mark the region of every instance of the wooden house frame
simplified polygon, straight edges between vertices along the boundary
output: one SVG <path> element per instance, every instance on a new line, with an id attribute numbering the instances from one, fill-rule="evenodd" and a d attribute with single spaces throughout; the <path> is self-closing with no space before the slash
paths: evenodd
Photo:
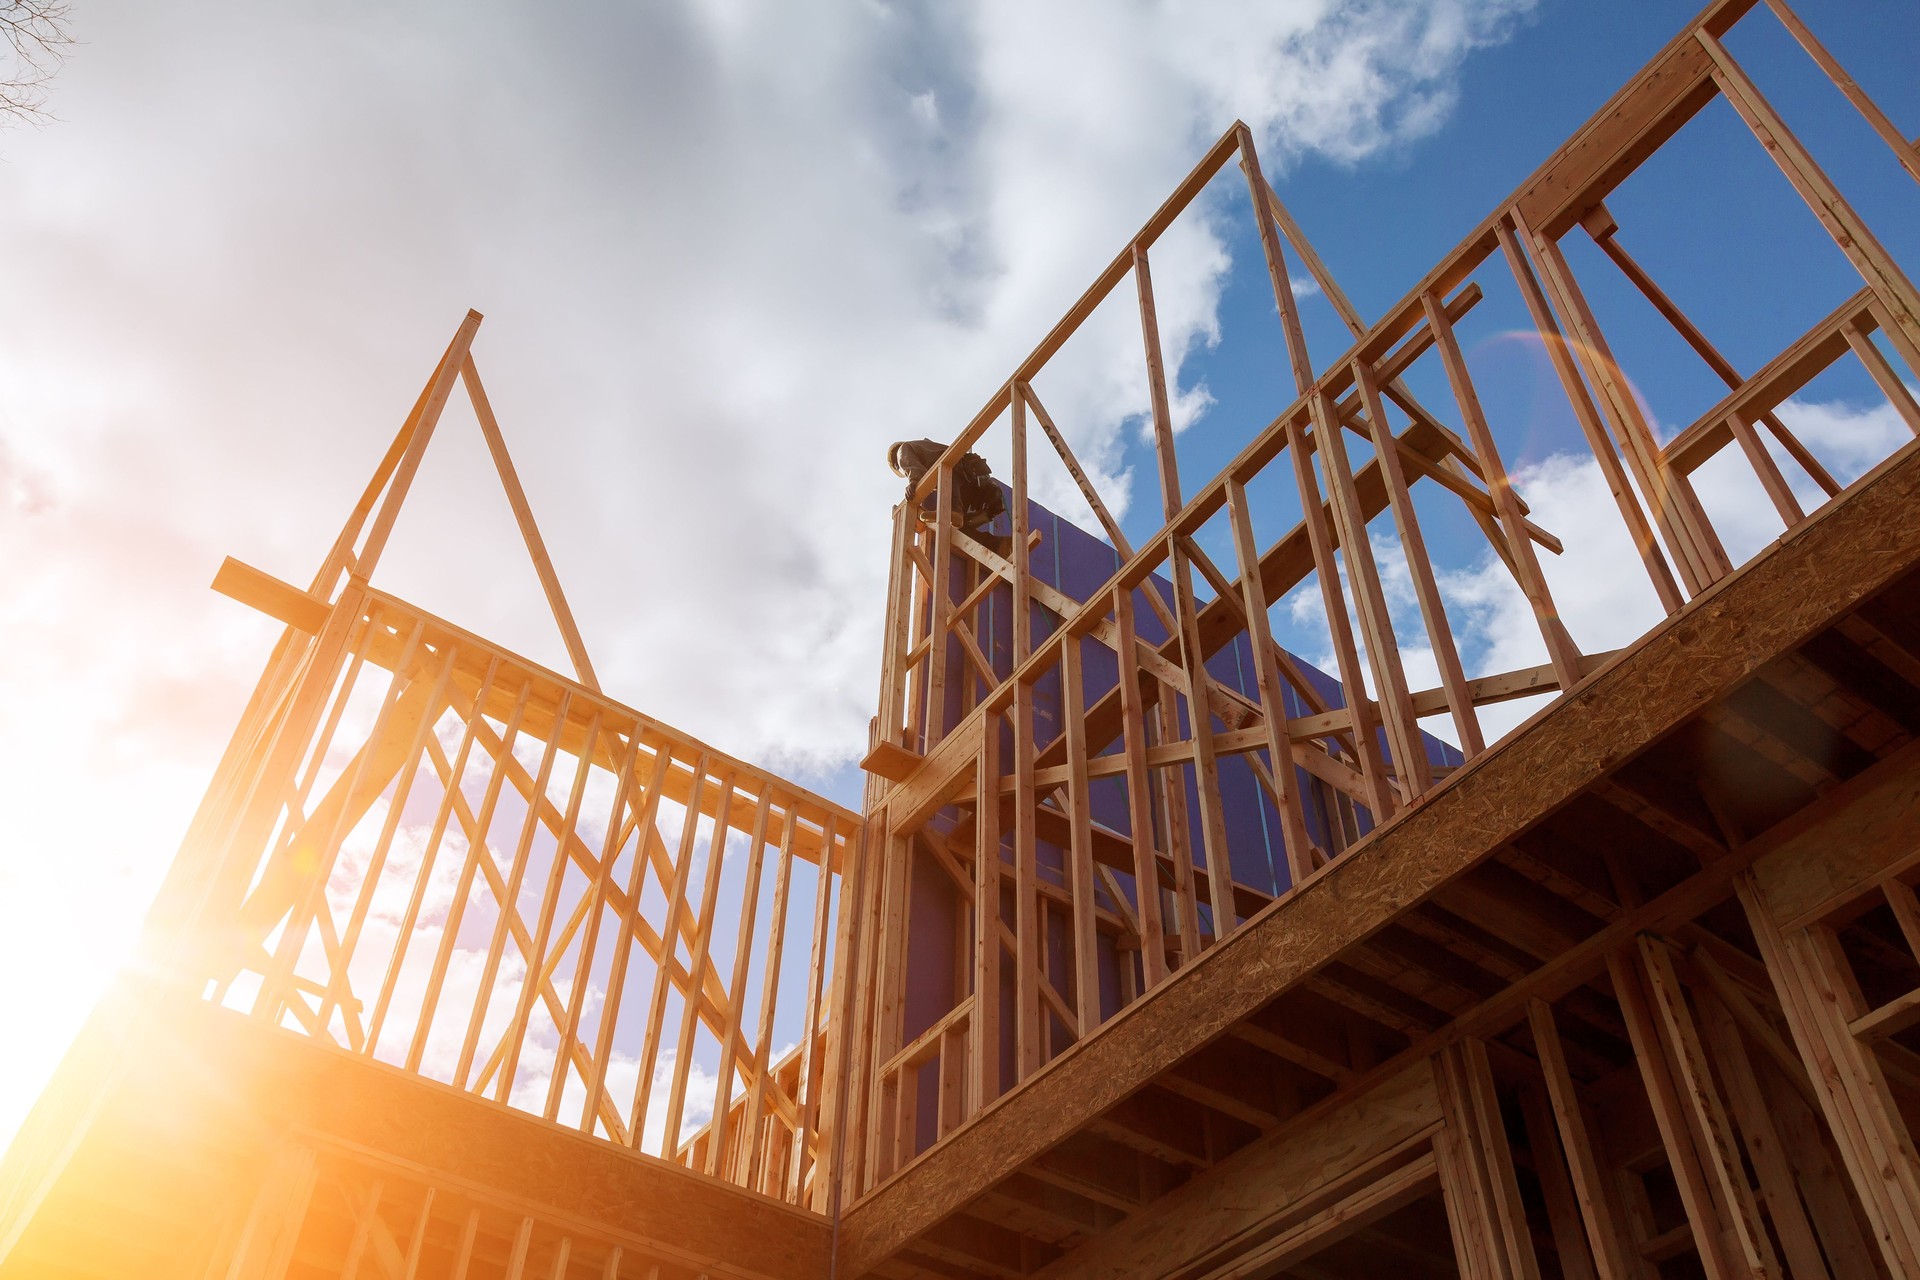
<path id="1" fill-rule="evenodd" d="M 1737 22 L 1778 22 L 1917 184 L 1920 154 L 1782 0 L 1716 0 L 1382 317 L 1362 318 L 1262 171 L 1250 129 L 1235 123 L 983 406 L 895 514 L 877 709 L 858 814 L 619 704 L 601 692 L 478 379 L 469 314 L 307 590 L 230 561 L 215 585 L 287 624 L 150 918 L 141 967 L 100 1010 L 0 1168 L 0 1275 L 603 1276 L 966 1280 L 1445 1276 L 1507 1280 L 1920 1276 L 1920 575 L 1920 442 L 1842 484 L 1781 410 L 1828 368 L 1852 361 L 1919 438 L 1920 291 L 1726 46 Z M 1858 292 L 1744 375 L 1633 256 L 1607 199 L 1711 102 L 1729 106 L 1860 280 Z M 1562 622 L 1539 557 L 1563 545 L 1517 490 L 1457 331 L 1493 274 L 1517 291 L 1664 619 L 1622 649 L 1583 653 Z M 1294 395 L 1212 479 L 1182 482 L 1153 288 L 1153 247 L 1231 161 L 1242 169 Z M 576 671 L 553 673 L 372 586 L 373 572 L 455 382 L 468 392 Z M 1162 521 L 1131 541 L 1033 385 L 1097 306 L 1132 283 Z M 1545 662 L 1468 678 L 1413 494 L 1459 502 L 1529 606 Z M 1651 427 L 1564 244 L 1587 239 L 1727 387 L 1725 397 L 1664 442 Z M 1076 598 L 1035 570 L 1030 446 L 1036 425 L 1116 553 L 1110 578 Z M 1693 482 L 1716 459 L 1750 468 L 1783 533 L 1738 563 Z M 955 520 L 959 460 L 1002 428 L 1011 502 L 1004 554 Z M 1285 860 L 1265 887 L 1235 872 L 1224 768 L 1251 771 Z M 1309 581 L 1325 603 L 1338 699 L 1274 639 L 1269 611 Z M 1376 520 L 1404 555 L 1438 685 L 1411 686 L 1383 586 Z M 1297 260 L 1352 334 L 1345 352 L 1314 360 L 1291 281 Z M 396 874 L 408 906 L 368 968 L 368 904 Z M 465 911 L 488 944 L 472 991 L 447 978 Z M 457 870 L 436 938 L 420 912 L 439 849 Z M 1263 542 L 1259 491 L 1297 494 L 1298 524 Z M 1546 703 L 1504 736 L 1487 731 L 1484 708 L 1527 695 Z M 1442 372 L 1451 402 L 1429 409 L 1406 380 L 1422 359 Z M 1460 760 L 1437 768 L 1419 725 L 1444 715 Z M 1231 645 L 1254 665 L 1237 687 L 1205 665 Z M 716 1046 L 714 1094 L 692 1096 L 700 1038 Z M 1309 790 L 1365 822 L 1313 826 Z M 427 819 L 424 853 L 395 837 L 404 811 Z M 1235 552 L 1220 564 L 1198 536 L 1217 521 Z"/>

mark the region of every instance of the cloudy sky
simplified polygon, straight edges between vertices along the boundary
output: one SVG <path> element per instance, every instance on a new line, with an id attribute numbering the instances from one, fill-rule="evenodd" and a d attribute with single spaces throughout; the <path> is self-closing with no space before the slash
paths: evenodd
<path id="1" fill-rule="evenodd" d="M 474 354 L 606 688 L 633 706 L 850 799 L 874 695 L 894 438 L 953 435 L 1224 127 L 1246 119 L 1275 178 L 1369 315 L 1387 306 L 1673 31 L 1680 9 L 1500 0 L 1291 0 L 1247 5 L 673 1 L 621 6 L 138 3 L 78 0 L 73 54 L 52 88 L 53 123 L 0 136 L 0 1021 L 18 1035 L 0 1072 L 0 1136 L 11 1129 L 134 929 L 273 639 L 273 627 L 205 588 L 224 554 L 304 584 L 467 307 L 486 313 Z M 457 404 L 442 423 L 377 581 L 556 668 L 566 663 L 469 415 Z M 1249 432 L 1222 413 L 1245 389 L 1223 365 L 1241 249 L 1228 213 L 1205 203 L 1155 251 L 1161 322 L 1194 441 L 1218 427 L 1222 457 Z M 1158 501 L 1139 449 L 1136 332 L 1097 324 L 1049 391 L 1051 410 L 1119 504 Z M 1920 120 L 1876 62 L 1875 26 L 1898 16 L 1864 0 L 1832 39 L 1871 87 Z M 1868 462 L 1893 427 L 1874 406 L 1815 404 Z M 1579 519 L 1590 479 L 1543 447 L 1523 459 Z M 1487 587 L 1476 653 L 1504 655 L 1511 599 Z M 1460 591 L 1485 566 L 1462 553 Z"/>

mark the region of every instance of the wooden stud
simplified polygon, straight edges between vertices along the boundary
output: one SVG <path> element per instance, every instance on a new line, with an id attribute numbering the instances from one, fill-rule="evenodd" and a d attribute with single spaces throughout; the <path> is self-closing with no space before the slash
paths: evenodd
<path id="1" fill-rule="evenodd" d="M 1818 219 L 1891 315 L 1893 326 L 1911 346 L 1920 347 L 1920 296 L 1910 281 L 1719 40 L 1703 28 L 1695 28 L 1694 35 L 1713 63 L 1713 78 L 1723 94 Z"/>
<path id="2" fill-rule="evenodd" d="M 989 715 L 982 741 L 977 785 L 973 896 L 972 1013 L 969 1024 L 970 1078 L 968 1093 L 973 1111 L 985 1107 L 1000 1096 L 1002 1083 L 1001 993 L 1002 855 L 1000 784 L 1002 747 L 999 720 Z"/>
<path id="3" fill-rule="evenodd" d="M 1015 683 L 1012 708 L 1015 796 L 1014 803 L 1015 933 L 1017 940 L 1015 963 L 1015 1080 L 1024 1080 L 1046 1061 L 1041 1035 L 1044 1019 L 1040 1008 L 1039 975 L 1042 953 L 1040 906 L 1037 890 L 1037 851 L 1035 823 L 1033 690 L 1029 684 Z"/>
<path id="4" fill-rule="evenodd" d="M 1150 271 L 1145 249 L 1137 243 L 1132 250 L 1132 265 L 1136 286 L 1149 387 L 1151 415 L 1164 515 L 1169 522 L 1181 510 L 1182 501 L 1172 423 Z"/>
<path id="5" fill-rule="evenodd" d="M 1731 1014 L 1707 992 L 1700 997 L 1701 1031 L 1710 1050 L 1718 1080 L 1725 1083 L 1726 1103 L 1738 1125 L 1743 1145 L 1758 1178 L 1760 1191 L 1790 1275 L 1811 1280 L 1827 1280 L 1829 1274 L 1811 1225 L 1803 1211 L 1792 1170 L 1786 1158 L 1784 1141 L 1759 1087 L 1758 1080 Z"/>
<path id="6" fill-rule="evenodd" d="M 574 618 L 554 570 L 545 543 L 539 531 L 470 353 L 462 358 L 460 371 L 481 429 L 554 618 L 580 681 L 595 692 L 601 691 Z"/>
<path id="7" fill-rule="evenodd" d="M 1028 398 L 1023 384 L 1012 389 L 1011 397 L 1011 485 L 1012 497 L 1010 558 L 1013 566 L 1011 630 L 1014 666 L 1024 663 L 1032 650 L 1029 569 L 1030 508 L 1029 504 L 1026 414 Z M 987 681 L 990 686 L 999 683 L 996 675 Z"/>
<path id="8" fill-rule="evenodd" d="M 1750 870 L 1735 876 L 1735 888 L 1781 1000 L 1781 1006 L 1855 1190 L 1871 1226 L 1879 1252 L 1892 1274 L 1920 1274 L 1920 1163 L 1889 1094 L 1877 1061 L 1850 1034 L 1845 1025 L 1857 1013 L 1841 1001 L 1845 993 L 1826 968 L 1828 960 L 1806 941 L 1805 930 L 1785 935 L 1770 913 Z"/>
<path id="9" fill-rule="evenodd" d="M 1730 1242 L 1722 1232 L 1731 1233 L 1735 1228 L 1723 1222 L 1697 1147 L 1688 1107 L 1682 1098 L 1683 1083 L 1676 1081 L 1668 1050 L 1640 976 L 1643 959 L 1623 951 L 1608 955 L 1608 972 L 1628 1028 L 1635 1054 L 1700 1259 L 1709 1280 L 1730 1280 L 1745 1273 L 1726 1255 Z"/>
<path id="10" fill-rule="evenodd" d="M 1549 292 L 1571 337 L 1571 351 L 1599 394 L 1600 404 L 1640 491 L 1651 505 L 1653 520 L 1689 593 L 1697 596 L 1731 568 L 1686 478 L 1667 467 L 1646 421 L 1557 242 L 1531 230 L 1516 207 L 1511 213 L 1518 233 L 1530 243 Z M 1612 451 L 1595 448 L 1596 458 Z"/>
<path id="11" fill-rule="evenodd" d="M 1670 614 L 1680 609 L 1683 599 L 1670 567 L 1661 553 L 1646 514 L 1630 484 L 1550 306 L 1514 231 L 1515 215 L 1498 219 L 1495 229 L 1501 248 L 1528 309 L 1539 339 L 1563 387 L 1568 400 L 1663 608 Z"/>
<path id="12" fill-rule="evenodd" d="M 830 1089 L 837 1077 L 833 1069 L 835 1045 L 828 1010 L 827 972 L 831 966 L 835 985 L 845 981 L 844 969 L 850 962 L 851 941 L 835 945 L 834 922 L 830 917 L 834 878 L 824 862 L 816 881 L 814 919 L 803 1018 L 807 1039 L 798 1088 L 803 1104 L 803 1123 L 795 1133 L 788 1194 L 794 1203 L 806 1204 L 802 1190 L 821 1137 L 829 1126 L 823 1118 Z M 759 1039 L 764 1055 L 771 1042 L 772 1016 L 778 986 L 770 975 L 763 1001 L 763 1024 Z M 828 815 L 822 829 L 823 844 L 831 847 L 837 840 L 845 849 L 846 838 L 835 815 Z M 849 875 L 842 870 L 840 918 L 850 920 Z M 816 1070 L 814 1044 L 825 1041 L 824 1063 Z"/>
<path id="13" fill-rule="evenodd" d="M 1728 415 L 1727 425 L 1787 528 L 1791 529 L 1805 519 L 1805 512 L 1783 476 L 1752 428 L 1739 413 Z"/>
<path id="14" fill-rule="evenodd" d="M 1920 406 L 1913 394 L 1859 323 L 1845 325 L 1843 332 L 1849 347 L 1867 370 L 1882 393 L 1914 434 L 1920 437 Z"/>
<path id="15" fill-rule="evenodd" d="M 538 806 L 530 796 L 506 881 L 506 892 L 497 903 L 497 914 L 467 1028 L 454 1071 L 455 1088 L 466 1088 L 486 1013 L 491 1006 L 493 987 L 502 957 L 509 924 L 517 915 L 520 890 L 531 854 L 534 834 L 538 824 Z M 556 731 L 548 735 L 531 792 L 533 796 L 545 796 L 561 740 L 558 725 L 565 722 L 572 695 L 563 689 L 555 713 Z M 538 960 L 525 956 L 530 970 L 537 969 Z M 556 854 L 556 862 L 563 860 Z"/>
<path id="16" fill-rule="evenodd" d="M 389 962 L 367 1031 L 367 1051 L 370 1056 L 376 1051 L 386 1015 L 401 972 L 437 856 L 458 792 L 458 787 L 475 740 L 478 716 L 466 717 L 460 743 L 449 773 L 442 778 L 443 794 L 425 844 L 409 902 L 399 925 L 394 953 Z M 477 699 L 483 706 L 499 667 L 498 658 L 489 658 L 485 673 L 480 683 Z M 437 745 L 429 736 L 428 745 Z"/>
<path id="17" fill-rule="evenodd" d="M 1593 1258 L 1588 1251 L 1583 1223 L 1548 1100 L 1541 1089 L 1528 1085 L 1520 1090 L 1520 1104 L 1532 1160 L 1531 1165 L 1546 1204 L 1556 1254 L 1564 1280 L 1600 1280 Z"/>
<path id="18" fill-rule="evenodd" d="M 479 1229 L 481 1215 L 478 1206 L 469 1210 L 461 1234 L 452 1272 L 453 1280 L 467 1280 Z"/>
<path id="19" fill-rule="evenodd" d="M 1087 764 L 1083 662 L 1080 638 L 1069 633 L 1062 641 L 1062 720 L 1067 741 L 1070 775 L 1066 798 L 1069 819 L 1068 880 L 1072 898 L 1072 927 L 1077 1028 L 1081 1038 L 1091 1034 L 1102 1020 L 1094 877 L 1090 824 L 1091 802 Z"/>
<path id="20" fill-rule="evenodd" d="M 1132 593 L 1123 586 L 1112 589 L 1112 608 L 1120 639 L 1119 691 L 1123 710 L 1123 733 L 1137 913 L 1140 921 L 1140 947 L 1143 991 L 1151 991 L 1167 977 L 1165 932 L 1162 917 L 1162 899 L 1152 806 L 1151 779 L 1146 760 L 1146 713 L 1137 667 L 1131 659 L 1136 649 Z"/>
<path id="21" fill-rule="evenodd" d="M 1618 241 L 1617 228 L 1603 205 L 1596 205 L 1583 222 L 1597 245 L 1731 390 L 1739 390 L 1745 381 L 1734 367 Z M 1839 492 L 1839 484 L 1770 409 L 1758 416 L 1760 420 L 1811 478 L 1831 497 Z"/>
<path id="22" fill-rule="evenodd" d="M 1797 14 L 1782 0 L 1766 0 L 1767 6 L 1879 136 L 1893 151 L 1896 158 L 1916 182 L 1920 182 L 1920 148 L 1905 138 L 1884 113 L 1818 40 Z"/>
<path id="23" fill-rule="evenodd" d="M 429 1185 L 425 1191 L 409 1240 L 400 1280 L 416 1280 L 418 1270 L 428 1231 L 432 1221 L 432 1211 L 437 1189 Z"/>
<path id="24" fill-rule="evenodd" d="M 1425 793 L 1432 784 L 1431 768 L 1412 708 L 1396 637 L 1354 484 L 1343 432 L 1333 423 L 1332 408 L 1324 395 L 1313 400 L 1315 428 L 1312 439 L 1318 450 L 1332 503 L 1348 584 L 1353 590 L 1374 689 L 1379 698 L 1390 756 L 1388 763 L 1408 799 Z"/>
<path id="25" fill-rule="evenodd" d="M 1777 1272 L 1778 1264 L 1761 1220 L 1720 1091 L 1709 1069 L 1700 1036 L 1666 942 L 1643 933 L 1637 940 L 1646 986 L 1658 1014 L 1674 1080 L 1691 1115 L 1692 1131 L 1702 1163 L 1715 1185 L 1717 1200 L 1731 1230 L 1731 1242 L 1738 1247 L 1736 1266 L 1741 1274 L 1769 1275 Z"/>
<path id="26" fill-rule="evenodd" d="M 1471 440 L 1487 474 L 1489 488 L 1512 547 L 1522 589 L 1531 604 L 1550 660 L 1563 689 L 1572 687 L 1582 675 L 1580 654 L 1562 623 L 1521 522 L 1523 518 L 1516 503 L 1510 479 L 1504 467 L 1462 353 L 1442 305 L 1432 293 L 1422 295 L 1422 305 Z"/>
<path id="27" fill-rule="evenodd" d="M 1311 844 L 1305 826 L 1301 802 L 1295 793 L 1292 739 L 1288 732 L 1277 645 L 1272 637 L 1267 602 L 1258 571 L 1258 554 L 1246 492 L 1236 480 L 1228 483 L 1228 509 L 1240 575 L 1243 610 L 1254 659 L 1256 686 L 1265 720 L 1274 805 L 1281 822 L 1281 834 L 1291 885 L 1299 885 L 1312 873 Z"/>
<path id="28" fill-rule="evenodd" d="M 1338 567 L 1333 557 L 1333 544 L 1305 436 L 1297 419 L 1287 422 L 1288 449 L 1292 458 L 1303 514 L 1336 661 L 1336 665 L 1370 809 L 1377 823 L 1391 816 L 1397 807 L 1390 790 L 1374 733 L 1377 723 L 1375 708 L 1369 698 L 1354 641 Z"/>
<path id="29" fill-rule="evenodd" d="M 1566 1063 L 1564 1050 L 1550 1006 L 1536 998 L 1528 1003 L 1528 1019 L 1567 1164 L 1588 1243 L 1601 1280 L 1631 1280 L 1640 1270 L 1624 1247 L 1624 1226 L 1605 1171 L 1600 1167 L 1578 1091 Z"/>
<path id="30" fill-rule="evenodd" d="M 1369 422 L 1369 437 L 1373 443 L 1397 531 L 1447 699 L 1465 757 L 1472 759 L 1485 745 L 1447 617 L 1394 440 L 1372 371 L 1363 361 L 1355 360 L 1351 367 Z"/>
<path id="31" fill-rule="evenodd" d="M 927 661 L 926 697 L 924 720 L 926 739 L 924 749 L 929 750 L 944 737 L 949 725 L 944 707 L 948 680 L 948 639 L 952 614 L 952 590 L 955 482 L 951 465 L 939 468 L 935 515 L 930 534 L 933 545 L 930 576 L 926 582 L 930 600 L 927 617 L 927 638 L 930 644 Z"/>
<path id="32" fill-rule="evenodd" d="M 405 451 L 398 460 L 381 503 L 353 564 L 356 577 L 371 579 L 423 455 L 482 319 L 479 312 L 468 310 L 426 390 L 409 432 Z"/>
<path id="33" fill-rule="evenodd" d="M 560 830 L 555 833 L 555 848 L 533 935 L 533 946 L 525 958 L 529 975 L 543 974 L 551 928 L 569 861 L 564 851 L 576 828 L 602 725 L 602 712 L 594 709 L 576 765 Z M 504 1065 L 500 1068 L 494 1095 L 496 1101 L 505 1102 L 510 1096 L 532 1007 L 536 982 L 524 980 L 513 1018 L 501 1040 L 507 1047 Z M 529 798 L 529 815 L 537 813 L 537 805 Z M 556 743 L 560 736 L 557 729 L 552 738 Z"/>
<path id="34" fill-rule="evenodd" d="M 713 1177 L 722 1174 L 723 1154 L 729 1135 L 735 1051 L 741 1038 L 745 991 L 756 940 L 755 929 L 771 795 L 763 786 L 757 799 L 753 830 L 749 838 L 746 869 L 739 914 L 734 935 L 735 954 L 732 975 L 726 988 L 731 998 L 726 1033 L 722 1036 L 716 1094 L 709 1126 L 710 1142 L 704 1171 Z M 766 966 L 768 973 L 778 970 L 781 935 L 777 928 L 769 933 Z M 761 1066 L 748 1088 L 754 1091 L 765 1089 Z M 765 1048 L 764 1038 L 758 1047 Z"/>

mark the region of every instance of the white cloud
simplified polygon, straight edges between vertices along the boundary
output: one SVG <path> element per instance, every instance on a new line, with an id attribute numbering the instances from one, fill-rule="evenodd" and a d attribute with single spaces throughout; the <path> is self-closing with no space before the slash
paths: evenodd
<path id="1" fill-rule="evenodd" d="M 1626 646 L 1662 620 L 1660 605 L 1597 464 L 1588 455 L 1557 454 L 1519 472 L 1515 480 L 1540 522 L 1561 538 L 1567 550 L 1560 557 L 1542 553 L 1540 560 L 1552 597 L 1578 647 L 1590 654 Z M 1476 564 L 1444 575 L 1443 590 L 1452 605 L 1458 640 L 1470 675 L 1524 668 L 1547 660 L 1533 611 L 1503 564 L 1488 550 Z M 1844 486 L 1913 437 L 1892 407 L 1884 402 L 1868 407 L 1844 403 L 1788 400 L 1778 416 Z M 1730 446 L 1695 475 L 1696 489 L 1736 568 L 1783 534 L 1783 524 L 1737 447 Z M 1545 702 L 1535 697 L 1484 709 L 1483 722 L 1489 742 L 1519 723 Z M 1815 510 L 1826 496 L 1775 447 L 1770 449 L 1806 511 Z"/>
<path id="2" fill-rule="evenodd" d="M 127 943 L 271 644 L 273 627 L 204 589 L 224 553 L 304 584 L 466 306 L 488 312 L 476 356 L 604 682 L 623 699 L 733 751 L 791 770 L 824 771 L 858 755 L 872 706 L 892 479 L 879 460 L 891 438 L 951 435 L 1233 117 L 1254 125 L 1271 173 L 1309 151 L 1353 163 L 1434 129 L 1465 55 L 1504 32 L 1524 0 L 1260 4 L 1196 11 L 1180 6 L 653 5 L 568 17 L 527 5 L 153 6 L 98 0 L 77 11 L 81 43 L 55 89 L 56 126 L 0 137 L 0 236 L 12 247 L 0 333 L 0 624 L 0 799 L 12 833 L 0 873 L 0 972 L 74 972 L 71 989 L 6 992 L 12 1023 L 39 1029 L 0 1086 L 0 1132 L 18 1115 Z M 468 414 L 457 408 L 443 422 L 376 582 L 554 666 L 566 665 Z M 1042 386 L 1064 430 L 1124 506 L 1123 425 L 1145 406 L 1125 288 Z M 1160 321 L 1170 362 L 1212 339 L 1226 254 L 1204 207 L 1154 249 Z M 1183 423 L 1205 409 L 1206 387 L 1176 380 Z"/>

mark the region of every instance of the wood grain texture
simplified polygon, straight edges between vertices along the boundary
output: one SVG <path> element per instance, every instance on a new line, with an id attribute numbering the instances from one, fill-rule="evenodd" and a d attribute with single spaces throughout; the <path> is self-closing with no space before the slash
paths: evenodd
<path id="1" fill-rule="evenodd" d="M 1317 1108 L 1289 1123 L 1038 1273 L 1038 1280 L 1145 1280 L 1178 1273 L 1217 1252 L 1228 1253 L 1239 1238 L 1295 1208 L 1377 1158 L 1436 1129 L 1442 1120 L 1439 1097 L 1430 1064 L 1420 1062 L 1333 1108 Z"/>
<path id="2" fill-rule="evenodd" d="M 1907 516 L 1920 496 L 1920 450 L 1908 445 L 1772 550 L 1722 580 L 1519 733 L 1454 774 L 1427 799 L 1307 881 L 1295 894 L 1261 914 L 1150 998 L 1139 1001 L 948 1140 L 940 1160 L 923 1162 L 880 1186 L 849 1209 L 843 1222 L 842 1258 L 848 1275 L 860 1275 L 1024 1163 L 1075 1133 L 1087 1121 L 1278 994 L 1303 980 L 1358 938 L 1386 923 L 1594 784 L 1724 693 L 1920 562 L 1920 531 Z"/>
<path id="3" fill-rule="evenodd" d="M 1797 928 L 1848 902 L 1871 887 L 1875 880 L 1913 862 L 1920 851 L 1914 828 L 1914 814 L 1920 811 L 1920 770 L 1890 779 L 1849 807 L 1848 838 L 1837 840 L 1825 825 L 1807 832 L 1756 861 L 1753 870 L 1773 918 L 1785 928 Z"/>
<path id="4" fill-rule="evenodd" d="M 288 1135 L 368 1152 L 602 1229 L 699 1269 L 749 1280 L 816 1280 L 827 1272 L 831 1231 L 825 1218 L 452 1089 L 203 1003 L 147 990 L 116 1007 L 141 1006 L 143 1037 L 102 1091 L 101 1109 L 80 1143 L 77 1170 L 92 1147 L 112 1154 L 105 1167 L 119 1166 L 127 1149 L 152 1155 L 153 1170 L 128 1185 L 165 1219 L 165 1205 L 198 1187 L 201 1197 L 187 1224 L 198 1229 L 215 1212 L 211 1168 L 225 1181 L 240 1177 Z M 120 1049 L 102 1029 L 90 1029 L 94 1055 L 118 1056 Z"/>

